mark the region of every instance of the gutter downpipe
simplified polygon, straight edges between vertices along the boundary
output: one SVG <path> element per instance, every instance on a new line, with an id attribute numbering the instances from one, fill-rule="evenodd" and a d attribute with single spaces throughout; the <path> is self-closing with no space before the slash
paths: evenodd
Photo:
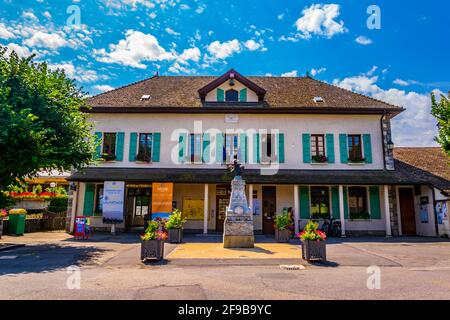
<path id="1" fill-rule="evenodd" d="M 433 208 L 435 224 L 435 228 L 436 236 L 439 237 L 439 230 L 438 219 L 436 209 L 436 203 L 435 188 L 432 186 L 428 185 L 432 192 L 433 202 Z"/>
<path id="2" fill-rule="evenodd" d="M 386 160 L 385 143 L 384 137 L 383 124 L 383 120 L 386 115 L 386 111 L 383 111 L 383 115 L 381 116 L 380 123 L 381 132 L 382 142 L 383 158 L 384 170 L 387 170 L 386 165 Z"/>

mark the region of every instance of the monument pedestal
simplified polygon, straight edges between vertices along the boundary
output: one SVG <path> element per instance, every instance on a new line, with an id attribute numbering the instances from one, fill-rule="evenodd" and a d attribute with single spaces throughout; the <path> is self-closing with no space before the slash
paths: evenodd
<path id="1" fill-rule="evenodd" d="M 232 187 L 230 203 L 227 212 L 224 224 L 223 244 L 224 248 L 254 248 L 254 239 L 253 216 L 251 210 L 248 206 L 245 191 L 245 181 L 240 176 L 236 176 L 231 183 Z"/>

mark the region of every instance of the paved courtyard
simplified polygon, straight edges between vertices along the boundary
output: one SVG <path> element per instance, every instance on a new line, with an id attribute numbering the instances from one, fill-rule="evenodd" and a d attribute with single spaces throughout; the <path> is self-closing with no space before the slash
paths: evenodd
<path id="1" fill-rule="evenodd" d="M 300 259 L 301 253 L 297 242 L 286 244 L 274 243 L 273 239 L 258 235 L 256 249 L 223 249 L 220 244 L 220 236 L 188 236 L 182 245 L 166 244 L 165 251 L 166 260 L 162 262 L 142 264 L 139 260 L 140 243 L 137 234 L 118 235 L 114 237 L 108 234 L 96 234 L 92 239 L 85 241 L 76 241 L 64 232 L 27 234 L 23 237 L 3 237 L 1 243 L 26 244 L 6 251 L 0 251 L 0 299 L 303 299 L 450 299 L 450 242 L 439 239 L 413 238 L 354 238 L 330 240 L 327 246 L 328 263 L 324 265 L 306 263 Z M 367 267 L 377 265 L 381 271 L 381 290 L 369 290 L 367 286 L 368 276 Z M 79 290 L 73 277 L 80 274 Z M 292 270 L 286 270 L 280 266 L 297 266 Z M 71 266 L 79 267 L 79 272 Z"/>

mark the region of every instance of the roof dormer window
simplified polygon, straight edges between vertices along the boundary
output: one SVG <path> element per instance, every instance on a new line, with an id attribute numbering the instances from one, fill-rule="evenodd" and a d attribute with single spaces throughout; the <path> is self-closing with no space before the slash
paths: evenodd
<path id="1" fill-rule="evenodd" d="M 233 89 L 226 91 L 225 98 L 226 102 L 238 102 L 239 100 L 239 95 L 238 91 L 237 91 Z"/>

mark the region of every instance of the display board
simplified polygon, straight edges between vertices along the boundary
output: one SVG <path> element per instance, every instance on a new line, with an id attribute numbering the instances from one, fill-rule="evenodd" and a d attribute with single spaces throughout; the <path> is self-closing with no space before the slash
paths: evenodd
<path id="1" fill-rule="evenodd" d="M 203 220 L 204 216 L 204 200 L 203 198 L 199 198 L 185 197 L 183 200 L 183 217 L 188 220 Z"/>
<path id="2" fill-rule="evenodd" d="M 103 206 L 103 212 L 102 214 L 104 223 L 115 224 L 123 222 L 124 218 L 124 210 L 125 188 L 125 182 L 121 181 L 104 181 Z"/>
<path id="3" fill-rule="evenodd" d="M 163 218 L 167 218 L 172 212 L 173 208 L 173 183 L 152 183 L 152 218 L 154 219 L 157 217 Z"/>

